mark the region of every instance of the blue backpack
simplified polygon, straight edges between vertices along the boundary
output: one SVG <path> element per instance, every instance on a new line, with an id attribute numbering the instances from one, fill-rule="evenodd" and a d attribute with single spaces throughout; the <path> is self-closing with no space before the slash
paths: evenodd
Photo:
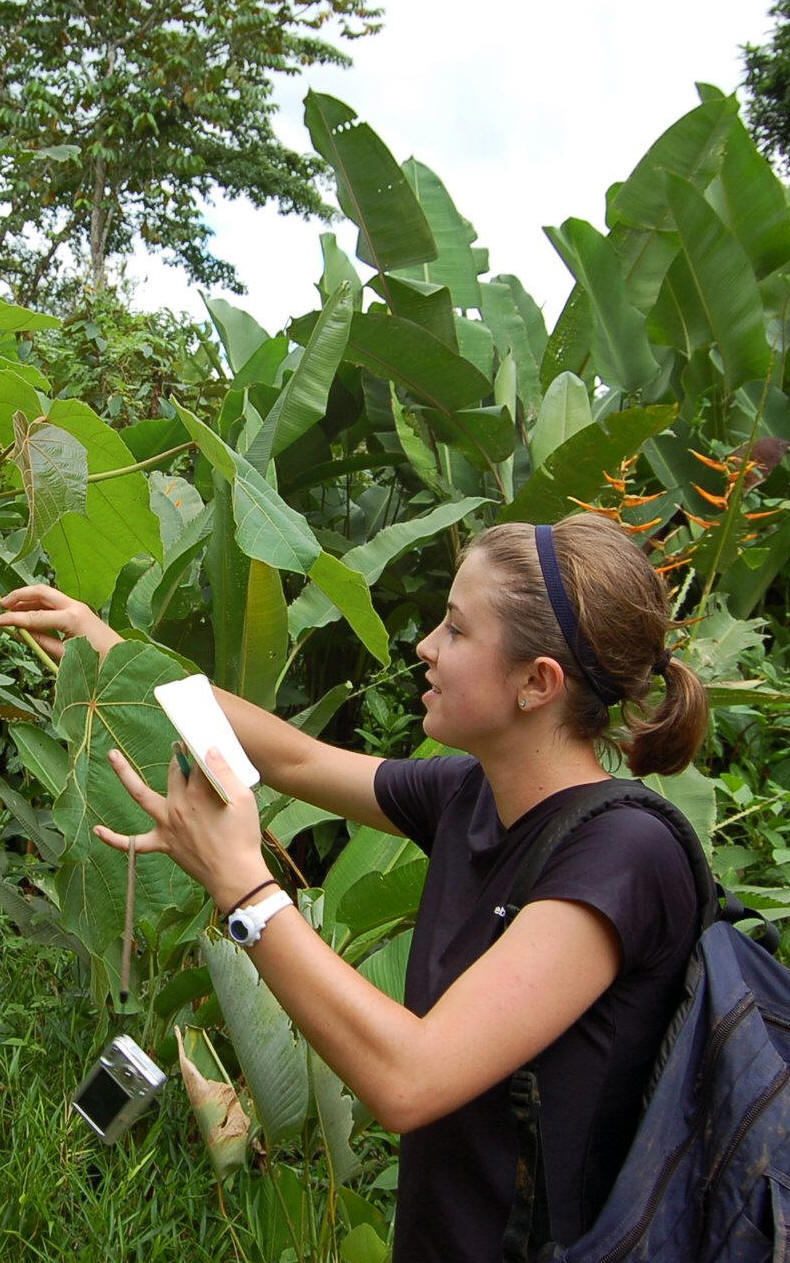
<path id="1" fill-rule="evenodd" d="M 516 1196 L 504 1240 L 505 1263 L 790 1263 L 790 973 L 771 957 L 779 941 L 774 927 L 766 926 L 765 947 L 735 929 L 733 922 L 754 913 L 729 895 L 723 908 L 702 848 L 689 822 L 676 808 L 637 781 L 613 780 L 580 788 L 535 841 L 512 891 L 507 909 L 509 920 L 518 912 L 552 851 L 583 823 L 617 803 L 629 803 L 654 813 L 667 823 L 684 847 L 694 875 L 700 912 L 700 934 L 686 973 L 683 997 L 664 1038 L 647 1092 L 644 1113 L 624 1164 L 594 1226 L 570 1247 L 550 1242 L 547 1204 L 540 1151 L 539 1099 L 535 1074 L 527 1065 L 511 1079 L 511 1098 L 517 1122 L 520 1149 Z"/>

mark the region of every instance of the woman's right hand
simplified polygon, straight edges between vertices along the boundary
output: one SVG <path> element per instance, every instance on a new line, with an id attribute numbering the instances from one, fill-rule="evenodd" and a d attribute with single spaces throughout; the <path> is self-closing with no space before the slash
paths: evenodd
<path id="1" fill-rule="evenodd" d="M 55 632 L 66 638 L 85 636 L 94 649 L 103 657 L 114 645 L 122 643 L 123 638 L 104 622 L 88 605 L 64 594 L 55 588 L 43 583 L 16 589 L 1 599 L 0 627 L 16 627 L 28 631 L 42 648 L 56 661 L 60 661 L 64 651 L 64 642 Z"/>

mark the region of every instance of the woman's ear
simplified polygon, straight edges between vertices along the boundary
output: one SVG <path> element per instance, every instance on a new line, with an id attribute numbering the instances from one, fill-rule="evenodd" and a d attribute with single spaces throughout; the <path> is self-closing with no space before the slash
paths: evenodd
<path id="1" fill-rule="evenodd" d="M 537 709 L 553 701 L 562 693 L 565 683 L 564 671 L 555 659 L 548 657 L 539 657 L 526 665 L 521 674 L 517 697 L 517 703 L 521 711 L 525 712 Z"/>

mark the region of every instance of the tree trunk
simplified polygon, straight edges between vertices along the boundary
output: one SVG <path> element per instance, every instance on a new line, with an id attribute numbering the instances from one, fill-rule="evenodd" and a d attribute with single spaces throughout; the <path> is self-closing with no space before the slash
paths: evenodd
<path id="1" fill-rule="evenodd" d="M 106 235 L 106 226 L 108 211 L 104 203 L 106 176 L 106 161 L 102 155 L 96 161 L 93 192 L 90 233 L 91 272 L 94 293 L 99 293 L 104 289 L 106 282 L 105 253 Z"/>

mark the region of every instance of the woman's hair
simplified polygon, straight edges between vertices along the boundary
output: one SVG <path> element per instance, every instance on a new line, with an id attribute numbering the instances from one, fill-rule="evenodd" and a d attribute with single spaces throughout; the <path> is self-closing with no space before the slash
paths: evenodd
<path id="1" fill-rule="evenodd" d="M 691 761 L 705 732 L 708 710 L 704 688 L 695 673 L 677 658 L 666 654 L 665 635 L 673 625 L 665 585 L 642 551 L 619 526 L 597 514 L 587 513 L 564 518 L 551 529 L 562 582 L 578 621 L 579 631 L 588 643 L 605 674 L 621 692 L 623 717 L 628 733 L 621 745 L 634 775 L 679 772 Z M 561 664 L 566 677 L 568 701 L 565 723 L 576 737 L 608 741 L 609 709 L 580 668 L 561 631 L 548 594 L 536 548 L 535 527 L 521 522 L 492 527 L 471 541 L 466 552 L 481 552 L 502 581 L 492 584 L 492 603 L 503 624 L 506 654 L 514 661 L 528 661 L 546 655 Z M 651 709 L 646 700 L 659 673 L 666 683 L 662 699 Z"/>

